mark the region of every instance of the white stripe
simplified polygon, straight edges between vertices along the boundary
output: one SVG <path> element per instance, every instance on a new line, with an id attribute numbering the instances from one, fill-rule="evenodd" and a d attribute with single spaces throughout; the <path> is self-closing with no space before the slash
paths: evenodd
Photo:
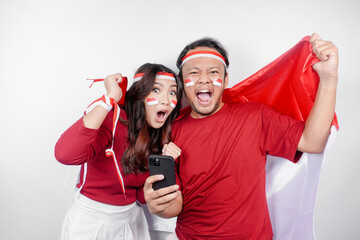
<path id="1" fill-rule="evenodd" d="M 211 54 L 195 54 L 191 56 L 190 56 L 183 60 L 182 64 L 180 65 L 182 66 L 188 61 L 195 58 L 202 57 L 207 57 L 216 59 L 222 62 L 226 68 L 226 64 L 225 61 L 221 58 L 215 55 Z"/>
<path id="2" fill-rule="evenodd" d="M 223 86 L 222 85 L 220 82 L 216 81 L 214 81 L 213 84 L 219 87 Z"/>
<path id="3" fill-rule="evenodd" d="M 154 105 L 158 104 L 158 100 L 154 100 L 154 101 L 147 102 L 148 105 Z"/>
<path id="4" fill-rule="evenodd" d="M 87 114 L 95 108 L 96 106 L 100 106 L 104 108 L 109 112 L 112 108 L 112 106 L 105 103 L 106 102 L 100 101 L 96 101 L 98 102 L 95 102 L 86 109 L 86 114 Z"/>
<path id="5" fill-rule="evenodd" d="M 176 106 L 172 101 L 170 105 L 172 108 L 175 108 Z"/>
<path id="6" fill-rule="evenodd" d="M 104 95 L 105 101 L 106 104 L 110 106 L 112 106 L 111 103 L 111 102 L 110 98 L 106 95 Z"/>
<path id="7" fill-rule="evenodd" d="M 87 172 L 87 162 L 83 164 L 83 170 L 84 168 L 83 175 L 83 179 L 82 184 L 78 190 L 77 193 L 81 193 L 80 192 L 84 185 L 86 180 Z"/>
<path id="8" fill-rule="evenodd" d="M 194 84 L 194 82 L 192 81 L 185 84 L 186 87 L 193 86 Z"/>
<path id="9" fill-rule="evenodd" d="M 133 79 L 133 82 L 136 82 L 141 80 L 142 78 L 142 76 L 138 77 L 137 77 Z"/>
<path id="10" fill-rule="evenodd" d="M 124 196 L 125 194 L 125 190 L 124 181 L 119 167 L 118 164 L 115 153 L 113 150 L 113 144 L 111 149 L 106 149 L 106 152 L 110 152 L 112 153 L 112 157 L 114 161 L 114 165 L 115 164 L 118 175 L 119 177 L 120 175 L 121 183 L 122 187 L 124 191 Z"/>
<path id="11" fill-rule="evenodd" d="M 175 78 L 171 76 L 163 75 L 156 75 L 156 78 L 164 79 L 171 80 L 175 81 Z"/>

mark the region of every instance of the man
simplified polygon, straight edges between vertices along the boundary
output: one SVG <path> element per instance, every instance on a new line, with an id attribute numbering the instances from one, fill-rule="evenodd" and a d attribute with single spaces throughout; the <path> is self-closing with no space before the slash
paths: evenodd
<path id="1" fill-rule="evenodd" d="M 178 216 L 176 234 L 179 239 L 272 239 L 272 233 L 265 193 L 265 162 L 267 154 L 286 158 L 294 162 L 298 160 L 297 150 L 303 152 L 318 153 L 323 151 L 329 134 L 330 126 L 334 116 L 336 92 L 338 77 L 338 56 L 337 49 L 331 42 L 322 40 L 317 34 L 313 34 L 310 39 L 315 54 L 320 61 L 313 66 L 320 79 L 317 95 L 311 112 L 305 123 L 286 117 L 263 105 L 255 103 L 225 104 L 222 100 L 223 91 L 229 82 L 226 70 L 228 63 L 227 53 L 219 43 L 211 39 L 202 39 L 186 46 L 180 55 L 177 62 L 184 85 L 185 94 L 191 106 L 191 112 L 174 123 L 173 128 L 174 142 L 181 150 L 181 155 L 177 162 L 178 186 L 173 186 L 156 191 L 152 190 L 152 183 L 161 179 L 162 176 L 153 176 L 148 178 L 144 188 L 148 207 L 151 212 L 163 217 Z M 179 187 L 182 194 L 175 192 Z"/>

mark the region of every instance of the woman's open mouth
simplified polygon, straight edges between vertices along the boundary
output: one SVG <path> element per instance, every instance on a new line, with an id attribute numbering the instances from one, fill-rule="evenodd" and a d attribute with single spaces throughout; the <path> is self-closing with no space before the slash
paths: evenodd
<path id="1" fill-rule="evenodd" d="M 165 121 L 167 117 L 167 111 L 158 111 L 156 114 L 156 121 L 160 123 L 166 122 Z"/>

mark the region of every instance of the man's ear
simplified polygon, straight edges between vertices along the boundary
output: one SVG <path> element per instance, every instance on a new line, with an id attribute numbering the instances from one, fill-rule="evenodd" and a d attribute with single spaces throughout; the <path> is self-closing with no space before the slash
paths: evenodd
<path id="1" fill-rule="evenodd" d="M 226 76 L 224 80 L 225 82 L 224 84 L 224 88 L 227 88 L 229 80 L 229 74 L 230 73 L 226 72 Z"/>

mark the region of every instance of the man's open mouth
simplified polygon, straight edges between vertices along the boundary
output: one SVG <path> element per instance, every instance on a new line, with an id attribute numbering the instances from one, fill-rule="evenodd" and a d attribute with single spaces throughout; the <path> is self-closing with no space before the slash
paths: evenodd
<path id="1" fill-rule="evenodd" d="M 210 102 L 212 96 L 212 92 L 209 90 L 201 90 L 196 93 L 197 97 L 200 102 L 201 103 L 205 104 Z"/>

